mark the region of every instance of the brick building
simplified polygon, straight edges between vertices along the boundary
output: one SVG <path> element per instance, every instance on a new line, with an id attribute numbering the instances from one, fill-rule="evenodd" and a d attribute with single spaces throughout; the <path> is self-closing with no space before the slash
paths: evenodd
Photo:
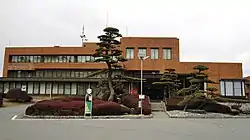
<path id="1" fill-rule="evenodd" d="M 91 78 L 83 78 L 94 71 L 107 67 L 104 63 L 97 63 L 93 62 L 95 58 L 91 56 L 93 54 L 96 47 L 96 43 L 87 42 L 84 46 L 74 47 L 53 46 L 49 47 L 5 47 L 5 53 L 3 71 L 3 76 L 0 80 L 0 91 L 5 93 L 12 88 L 24 86 L 29 94 L 69 94 L 73 95 L 78 94 L 84 94 L 87 88 L 90 86 L 94 92 L 100 77 L 98 76 Z M 166 68 L 175 68 L 184 87 L 188 87 L 190 83 L 186 80 L 187 74 L 193 71 L 192 67 L 199 64 L 209 67 L 208 74 L 211 80 L 220 81 L 219 84 L 215 85 L 223 96 L 245 96 L 244 80 L 242 80 L 242 63 L 236 63 L 192 62 L 180 62 L 179 49 L 179 39 L 175 38 L 134 37 L 123 37 L 121 40 L 121 46 L 124 56 L 129 60 L 122 64 L 126 71 L 125 74 L 131 76 L 140 77 L 140 61 L 137 55 L 139 51 L 150 57 L 144 61 L 143 69 L 144 71 L 144 78 L 148 79 L 144 84 L 144 94 L 150 95 L 153 98 L 162 98 L 163 94 L 163 89 L 159 87 L 152 85 L 152 82 L 157 81 Z M 139 89 L 140 83 L 124 83 L 127 90 L 130 91 L 133 89 Z M 211 85 L 204 84 L 204 88 Z"/>

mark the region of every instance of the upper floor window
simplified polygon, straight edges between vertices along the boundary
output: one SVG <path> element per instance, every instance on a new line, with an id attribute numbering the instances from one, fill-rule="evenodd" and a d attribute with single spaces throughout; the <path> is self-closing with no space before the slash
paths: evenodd
<path id="1" fill-rule="evenodd" d="M 172 49 L 170 48 L 167 48 L 163 49 L 163 58 L 167 60 L 173 59 L 172 58 Z"/>
<path id="2" fill-rule="evenodd" d="M 151 48 L 151 59 L 159 59 L 159 49 L 157 48 Z"/>
<path id="3" fill-rule="evenodd" d="M 126 58 L 129 59 L 133 59 L 134 57 L 134 49 L 132 48 L 127 48 L 126 51 Z"/>
<path id="4" fill-rule="evenodd" d="M 13 63 L 41 63 L 39 62 L 46 63 L 77 63 L 75 62 L 81 63 L 90 62 L 94 62 L 95 58 L 92 56 L 61 56 L 55 56 L 57 55 L 50 56 L 44 55 L 42 56 L 11 56 L 10 58 L 10 62 Z"/>
<path id="5" fill-rule="evenodd" d="M 145 48 L 139 48 L 138 52 L 140 53 L 138 54 L 143 54 L 143 56 L 147 56 L 147 51 L 146 53 L 147 49 Z"/>

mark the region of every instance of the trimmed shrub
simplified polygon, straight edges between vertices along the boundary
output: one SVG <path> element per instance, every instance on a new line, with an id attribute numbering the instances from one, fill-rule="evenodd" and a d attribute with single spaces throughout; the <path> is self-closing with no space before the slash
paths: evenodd
<path id="1" fill-rule="evenodd" d="M 85 107 L 84 98 L 80 97 L 67 97 L 65 98 L 59 98 L 50 100 L 46 100 L 40 101 L 33 105 L 28 107 L 25 112 L 26 115 L 50 115 L 63 116 L 67 116 L 84 115 L 84 109 Z M 93 98 L 93 115 L 122 115 L 128 113 L 130 113 L 130 108 L 128 108 L 120 104 L 113 102 L 109 102 L 101 100 L 97 98 Z"/>
<path id="2" fill-rule="evenodd" d="M 97 116 L 104 115 L 122 115 L 130 112 L 129 108 L 124 107 L 121 105 L 117 103 L 113 102 L 103 102 L 105 103 L 95 104 L 93 106 L 93 115 Z"/>
<path id="3" fill-rule="evenodd" d="M 33 98 L 26 93 L 28 92 L 23 91 L 19 88 L 16 88 L 9 90 L 6 95 L 6 97 L 9 101 L 18 102 L 30 102 Z"/>
<path id="4" fill-rule="evenodd" d="M 134 108 L 135 110 L 135 114 L 140 114 L 140 108 L 138 107 L 139 95 L 137 94 L 135 95 L 127 95 L 122 97 L 121 99 L 121 103 L 126 106 L 130 108 Z M 144 115 L 148 115 L 152 113 L 150 102 L 150 101 L 149 97 L 145 95 L 145 99 L 142 102 L 142 111 Z"/>
<path id="5" fill-rule="evenodd" d="M 83 115 L 84 107 L 84 102 L 82 101 L 66 101 L 55 99 L 57 100 L 46 100 L 38 102 L 35 104 L 31 106 L 26 109 L 25 114 L 30 115 L 62 115 L 60 116 L 69 115 Z"/>

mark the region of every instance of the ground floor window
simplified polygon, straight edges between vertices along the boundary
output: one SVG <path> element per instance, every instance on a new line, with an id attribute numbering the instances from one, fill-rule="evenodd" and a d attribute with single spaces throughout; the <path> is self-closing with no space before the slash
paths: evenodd
<path id="1" fill-rule="evenodd" d="M 220 94 L 223 96 L 245 96 L 245 82 L 242 80 L 221 80 L 220 83 Z"/>

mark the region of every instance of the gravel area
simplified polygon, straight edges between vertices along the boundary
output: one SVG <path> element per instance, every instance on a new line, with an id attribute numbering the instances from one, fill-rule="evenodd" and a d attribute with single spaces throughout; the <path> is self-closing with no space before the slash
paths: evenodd
<path id="1" fill-rule="evenodd" d="M 167 111 L 167 115 L 168 114 L 170 118 L 216 118 L 214 119 L 219 118 L 250 118 L 250 115 L 243 115 L 245 114 L 239 115 L 234 115 L 236 116 L 226 114 L 216 113 L 207 113 L 205 114 L 193 113 L 181 111 L 174 110 L 176 111 Z"/>
<path id="2" fill-rule="evenodd" d="M 248 114 L 250 114 L 250 103 L 221 103 L 220 104 L 228 105 L 229 106 L 240 105 L 242 106 L 238 109 L 245 113 Z"/>

